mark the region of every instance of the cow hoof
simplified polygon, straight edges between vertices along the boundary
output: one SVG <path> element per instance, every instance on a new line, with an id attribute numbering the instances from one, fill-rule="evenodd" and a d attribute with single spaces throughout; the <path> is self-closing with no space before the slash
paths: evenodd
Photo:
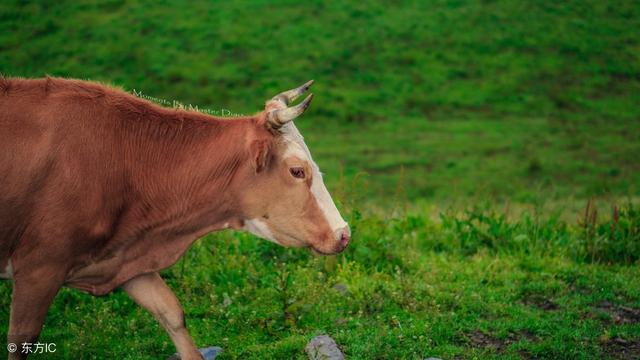
<path id="1" fill-rule="evenodd" d="M 204 360 L 214 360 L 223 350 L 222 348 L 214 346 L 210 347 L 198 349 Z M 166 360 L 181 360 L 180 355 L 176 353 L 168 359 Z"/>

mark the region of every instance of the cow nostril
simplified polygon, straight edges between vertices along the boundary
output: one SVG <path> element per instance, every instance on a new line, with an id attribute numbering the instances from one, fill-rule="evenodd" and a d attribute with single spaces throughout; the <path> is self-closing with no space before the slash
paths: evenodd
<path id="1" fill-rule="evenodd" d="M 350 231 L 348 226 L 345 227 L 340 229 L 336 231 L 336 240 L 338 240 L 340 244 L 343 248 L 347 246 L 350 240 Z"/>
<path id="2" fill-rule="evenodd" d="M 341 235 L 340 242 L 343 247 L 346 247 L 348 245 L 350 238 L 348 234 L 346 233 L 344 233 Z"/>

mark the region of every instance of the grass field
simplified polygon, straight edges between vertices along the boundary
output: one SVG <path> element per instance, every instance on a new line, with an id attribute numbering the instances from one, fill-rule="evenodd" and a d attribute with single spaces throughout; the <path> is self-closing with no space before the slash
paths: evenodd
<path id="1" fill-rule="evenodd" d="M 188 325 L 198 345 L 220 345 L 226 349 L 222 358 L 304 358 L 303 346 L 315 334 L 328 333 L 352 359 L 493 358 L 589 359 L 640 358 L 640 40 L 640 4 L 630 1 L 454 1 L 329 3 L 321 1 L 271 3 L 266 1 L 230 2 L 69 1 L 25 3 L 11 0 L 0 3 L 0 73 L 10 76 L 39 77 L 49 75 L 99 80 L 161 99 L 245 114 L 256 112 L 271 95 L 315 78 L 313 105 L 297 123 L 340 206 L 354 228 L 354 243 L 344 254 L 320 259 L 300 250 L 287 250 L 244 234 L 227 232 L 206 236 L 164 275 L 184 305 Z M 58 343 L 57 358 L 163 359 L 174 352 L 171 342 L 151 316 L 133 304 L 120 290 L 101 299 L 63 288 L 49 314 L 41 340 Z M 9 316 L 11 282 L 0 282 L 0 336 L 4 336 Z"/>
<path id="2" fill-rule="evenodd" d="M 312 335 L 327 333 L 334 337 L 349 359 L 422 359 L 432 355 L 444 358 L 495 358 L 592 359 L 637 357 L 640 332 L 640 271 L 636 265 L 640 255 L 640 210 L 624 206 L 615 222 L 592 223 L 593 215 L 586 215 L 578 228 L 552 218 L 523 217 L 517 221 L 509 221 L 489 210 L 477 209 L 462 216 L 442 215 L 441 221 L 433 222 L 428 217 L 411 215 L 391 220 L 349 213 L 357 241 L 343 255 L 320 258 L 299 250 L 283 249 L 248 235 L 228 232 L 209 236 L 195 244 L 178 264 L 163 273 L 185 307 L 188 326 L 198 345 L 223 345 L 226 359 L 306 358 L 302 350 Z M 132 303 L 121 290 L 100 299 L 70 289 L 62 289 L 50 311 L 41 341 L 58 343 L 57 358 L 112 358 L 143 359 L 166 358 L 174 351 L 168 337 L 150 315 Z M 0 318 L 7 320 L 10 286 L 0 286 Z"/>

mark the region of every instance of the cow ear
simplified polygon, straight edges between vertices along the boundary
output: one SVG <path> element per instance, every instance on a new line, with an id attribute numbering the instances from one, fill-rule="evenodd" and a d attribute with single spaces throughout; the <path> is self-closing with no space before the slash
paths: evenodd
<path id="1" fill-rule="evenodd" d="M 261 172 L 267 167 L 270 153 L 270 143 L 266 140 L 255 140 L 251 143 L 250 150 L 251 158 L 253 166 L 257 173 Z"/>

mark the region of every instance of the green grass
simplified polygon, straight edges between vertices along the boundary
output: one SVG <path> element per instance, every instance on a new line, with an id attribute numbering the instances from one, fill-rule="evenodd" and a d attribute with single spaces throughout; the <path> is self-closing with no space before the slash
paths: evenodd
<path id="1" fill-rule="evenodd" d="M 228 232 L 211 235 L 196 243 L 178 264 L 162 273 L 183 303 L 190 330 L 199 346 L 219 345 L 225 348 L 224 358 L 304 358 L 303 347 L 314 334 L 329 333 L 352 359 L 493 358 L 589 359 L 640 357 L 640 249 L 638 204 L 640 180 L 640 4 L 630 1 L 438 1 L 282 2 L 206 2 L 96 1 L 20 2 L 11 0 L 0 2 L 0 73 L 12 76 L 40 77 L 46 74 L 103 81 L 161 99 L 246 114 L 256 112 L 270 95 L 315 78 L 313 105 L 297 122 L 325 176 L 327 184 L 354 227 L 354 242 L 345 254 L 319 259 L 301 250 L 286 250 L 247 235 Z M 49 313 L 41 341 L 58 343 L 57 358 L 164 358 L 176 351 L 158 324 L 119 290 L 101 299 L 63 288 Z M 0 282 L 0 337 L 8 324 L 11 282 Z"/>
<path id="2" fill-rule="evenodd" d="M 334 4 L 320 1 L 273 3 L 265 1 L 213 3 L 117 1 L 36 3 L 23 4 L 9 0 L 0 4 L 0 72 L 8 75 L 38 77 L 46 74 L 101 80 L 162 99 L 247 114 L 258 111 L 268 97 L 314 77 L 316 98 L 310 110 L 298 122 L 332 189 L 336 187 L 342 173 L 347 184 L 364 178 L 363 198 L 384 205 L 403 174 L 406 196 L 445 202 L 453 198 L 508 199 L 527 203 L 537 191 L 552 199 L 631 196 L 640 195 L 640 106 L 640 6 L 631 1 L 534 1 L 450 1 L 402 2 L 392 5 L 374 1 Z"/>
<path id="3" fill-rule="evenodd" d="M 526 215 L 517 221 L 508 221 L 500 214 L 478 209 L 461 216 L 443 215 L 442 221 L 433 222 L 426 213 L 389 219 L 350 213 L 355 241 L 345 254 L 321 258 L 300 250 L 284 250 L 275 245 L 244 234 L 228 232 L 211 235 L 195 244 L 177 265 L 162 273 L 184 304 L 189 328 L 199 346 L 218 344 L 225 348 L 224 358 L 256 359 L 275 358 L 304 358 L 303 348 L 313 334 L 329 333 L 350 359 L 396 358 L 421 359 L 429 356 L 475 358 L 543 358 L 547 359 L 606 358 L 618 346 L 615 339 L 635 340 L 640 336 L 640 268 L 631 265 L 640 258 L 640 212 L 632 207 L 622 207 L 616 221 L 586 223 L 575 226 L 552 217 L 538 218 Z M 121 290 L 100 299 L 65 288 L 57 297 L 48 317 L 41 340 L 57 342 L 59 357 L 147 359 L 167 357 L 174 351 L 167 335 L 149 314 L 134 304 Z M 7 319 L 10 286 L 4 282 L 0 288 L 0 318 Z"/>

